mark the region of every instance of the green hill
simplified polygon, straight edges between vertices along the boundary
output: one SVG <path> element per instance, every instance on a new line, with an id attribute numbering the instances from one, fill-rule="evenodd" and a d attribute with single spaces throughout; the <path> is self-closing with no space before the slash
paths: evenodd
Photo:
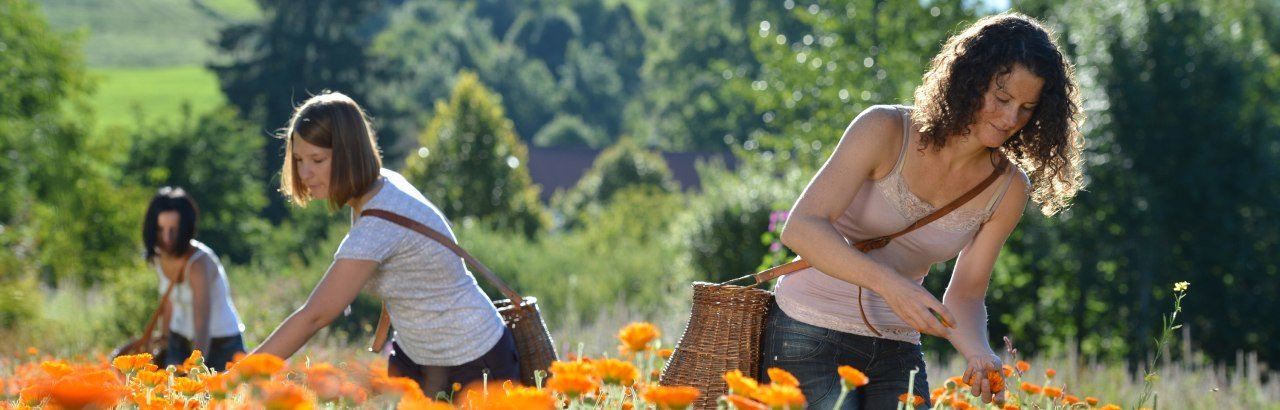
<path id="1" fill-rule="evenodd" d="M 64 31 L 83 31 L 85 36 L 83 46 L 87 63 L 91 68 L 112 67 L 146 67 L 188 65 L 203 65 L 214 54 L 210 42 L 215 37 L 218 29 L 230 23 L 258 18 L 260 12 L 253 0 L 40 0 L 41 7 L 52 27 Z"/>

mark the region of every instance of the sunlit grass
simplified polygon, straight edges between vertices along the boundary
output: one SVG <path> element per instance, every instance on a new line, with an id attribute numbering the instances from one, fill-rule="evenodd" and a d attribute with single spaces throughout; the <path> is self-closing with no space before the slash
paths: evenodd
<path id="1" fill-rule="evenodd" d="M 138 114 L 143 118 L 143 124 L 152 124 L 158 121 L 175 122 L 181 118 L 183 104 L 190 104 L 193 114 L 204 113 L 225 102 L 225 98 L 220 91 L 216 75 L 201 66 L 180 66 L 156 68 L 112 68 L 91 70 L 91 75 L 97 79 L 97 91 L 90 101 L 96 115 L 96 127 L 100 130 L 112 127 L 132 128 L 138 126 Z"/>

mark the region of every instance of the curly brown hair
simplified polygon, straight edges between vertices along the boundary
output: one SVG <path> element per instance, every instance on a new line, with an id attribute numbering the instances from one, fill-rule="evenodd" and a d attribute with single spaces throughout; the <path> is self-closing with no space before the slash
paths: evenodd
<path id="1" fill-rule="evenodd" d="M 929 70 L 914 95 L 916 107 L 913 118 L 921 131 L 921 147 L 943 148 L 949 138 L 966 136 L 993 77 L 1011 72 L 1015 64 L 1020 64 L 1045 81 L 1039 101 L 1028 123 L 998 149 L 1028 174 L 1032 182 L 1031 199 L 1038 203 L 1043 214 L 1051 215 L 1067 207 L 1082 185 L 1082 158 L 1083 140 L 1078 129 L 1082 120 L 1078 90 L 1073 78 L 1073 68 L 1052 38 L 1051 32 L 1035 19 L 1019 13 L 1008 12 L 982 18 L 960 33 L 951 37 L 933 59 Z"/>

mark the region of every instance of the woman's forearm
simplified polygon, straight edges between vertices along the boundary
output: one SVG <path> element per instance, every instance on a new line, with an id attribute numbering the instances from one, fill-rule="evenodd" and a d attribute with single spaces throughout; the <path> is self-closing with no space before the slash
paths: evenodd
<path id="1" fill-rule="evenodd" d="M 798 217 L 794 215 L 788 222 L 781 239 L 786 246 L 822 272 L 841 280 L 884 294 L 884 287 L 896 280 L 905 280 L 905 278 L 862 254 L 848 243 L 829 221 L 820 217 Z"/>
<path id="2" fill-rule="evenodd" d="M 327 325 L 327 321 L 323 320 L 304 308 L 293 313 L 260 345 L 252 353 L 268 353 L 281 358 L 287 359 L 299 350 L 320 329 Z"/>
<path id="3" fill-rule="evenodd" d="M 993 353 L 988 340 L 987 316 L 984 298 L 980 297 L 962 297 L 947 295 L 943 302 L 957 319 L 949 339 L 958 352 L 967 357 L 975 355 Z"/>

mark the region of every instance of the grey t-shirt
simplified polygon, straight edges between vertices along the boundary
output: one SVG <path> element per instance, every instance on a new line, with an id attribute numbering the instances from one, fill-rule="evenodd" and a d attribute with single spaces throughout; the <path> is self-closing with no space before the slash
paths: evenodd
<path id="1" fill-rule="evenodd" d="M 407 356 L 419 365 L 456 366 L 479 358 L 497 343 L 504 331 L 501 318 L 461 259 L 446 247 L 424 236 L 384 219 L 373 217 L 358 217 L 336 252 L 335 259 L 371 260 L 379 263 L 377 271 L 363 289 L 385 302 L 396 334 L 396 340 Z M 451 238 L 455 238 L 443 214 L 401 175 L 383 168 L 381 174 L 385 181 L 379 192 L 365 204 L 364 209 L 381 209 L 402 215 L 440 232 Z"/>

